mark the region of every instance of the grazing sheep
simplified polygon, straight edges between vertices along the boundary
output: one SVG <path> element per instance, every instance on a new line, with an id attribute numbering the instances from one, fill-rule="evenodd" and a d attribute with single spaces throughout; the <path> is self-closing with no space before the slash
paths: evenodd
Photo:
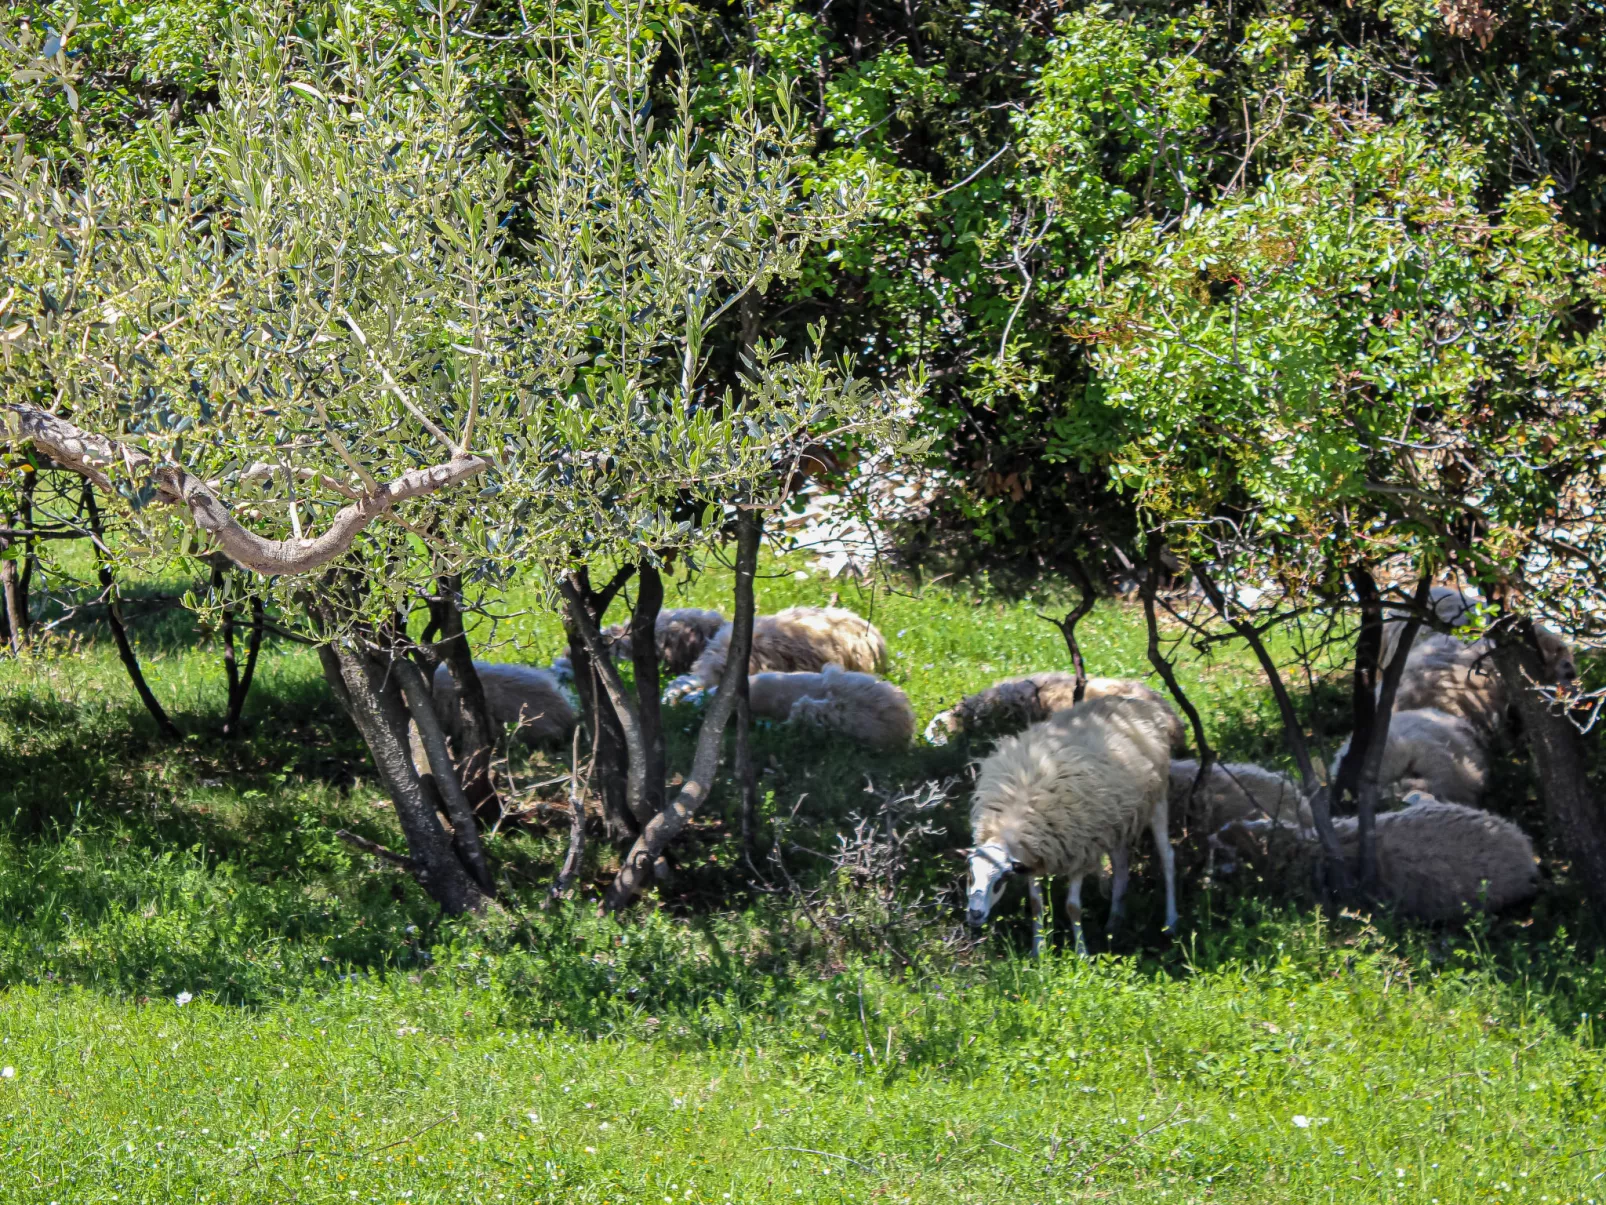
<path id="1" fill-rule="evenodd" d="M 952 736 L 962 733 L 981 738 L 1018 732 L 1074 705 L 1075 674 L 1064 671 L 1049 671 L 1018 678 L 1002 680 L 984 690 L 966 697 L 957 706 L 934 717 L 924 732 L 927 740 L 936 745 L 946 744 Z M 1152 700 L 1167 708 L 1173 719 L 1172 751 L 1179 754 L 1186 751 L 1185 731 L 1181 721 L 1159 693 L 1141 681 L 1098 677 L 1087 679 L 1083 701 L 1111 697 L 1132 697 Z"/>
<path id="2" fill-rule="evenodd" d="M 486 697 L 491 720 L 499 729 L 515 725 L 515 737 L 529 747 L 562 743 L 570 736 L 576 722 L 576 712 L 551 672 L 531 666 L 509 663 L 494 663 L 475 660 L 474 665 Z M 457 685 L 444 663 L 435 672 L 433 703 L 436 714 L 449 737 L 455 735 L 459 712 Z"/>
<path id="3" fill-rule="evenodd" d="M 1001 894 L 1010 872 L 1027 875 L 1033 915 L 1033 953 L 1040 947 L 1042 903 L 1036 877 L 1054 874 L 1069 875 L 1068 907 L 1079 952 L 1085 952 L 1080 906 L 1082 882 L 1109 855 L 1114 871 L 1110 918 L 1112 931 L 1123 913 L 1129 848 L 1145 825 L 1151 830 L 1164 874 L 1167 930 L 1176 929 L 1174 854 L 1168 838 L 1167 786 L 1172 715 L 1161 703 L 1141 697 L 1110 697 L 1081 703 L 1006 739 L 980 765 L 971 812 L 974 846 L 969 855 L 969 921 L 980 926 Z"/>
<path id="4" fill-rule="evenodd" d="M 1489 758 L 1479 732 L 1464 718 L 1433 707 L 1396 711 L 1392 716 L 1378 780 L 1385 794 L 1398 798 L 1416 789 L 1443 800 L 1472 805 L 1480 801 L 1488 783 Z M 1339 766 L 1351 745 L 1347 738 L 1333 759 L 1330 773 L 1336 779 Z"/>
<path id="5" fill-rule="evenodd" d="M 889 750 L 907 746 L 914 732 L 915 714 L 906 694 L 892 683 L 869 674 L 843 670 L 840 666 L 829 664 L 820 672 L 764 672 L 748 679 L 752 714 L 792 724 L 811 724 L 838 731 L 875 748 Z"/>
<path id="6" fill-rule="evenodd" d="M 1200 764 L 1192 758 L 1170 761 L 1168 795 L 1171 815 L 1187 818 L 1189 830 L 1212 834 L 1229 821 L 1262 817 L 1294 819 L 1307 826 L 1311 821 L 1310 808 L 1294 780 L 1288 775 L 1250 763 L 1212 763 L 1206 779 L 1195 788 Z"/>
<path id="7" fill-rule="evenodd" d="M 880 673 L 886 670 L 888 654 L 885 638 L 871 623 L 849 610 L 833 607 L 793 607 L 769 616 L 756 616 L 748 673 L 818 671 L 833 663 L 851 672 Z M 727 622 L 709 641 L 689 672 L 671 684 L 665 698 L 671 700 L 717 684 L 724 670 L 733 628 Z"/>
<path id="8" fill-rule="evenodd" d="M 655 641 L 661 666 L 672 675 L 685 674 L 691 669 L 710 641 L 728 621 L 717 611 L 692 608 L 661 609 L 655 623 Z M 632 655 L 631 631 L 627 623 L 605 628 L 602 634 L 615 660 L 629 660 Z"/>
<path id="9" fill-rule="evenodd" d="M 1432 922 L 1460 919 L 1470 909 L 1496 911 L 1534 897 L 1538 889 L 1538 873 L 1532 841 L 1514 823 L 1483 810 L 1418 796 L 1412 807 L 1377 815 L 1375 827 L 1379 897 L 1414 919 Z M 1217 871 L 1230 873 L 1229 857 L 1257 864 L 1265 873 L 1296 874 L 1320 854 L 1320 841 L 1315 831 L 1282 821 L 1245 820 L 1229 823 L 1211 840 L 1218 850 Z M 1355 858 L 1358 848 L 1358 822 L 1353 816 L 1333 821 L 1345 857 Z"/>

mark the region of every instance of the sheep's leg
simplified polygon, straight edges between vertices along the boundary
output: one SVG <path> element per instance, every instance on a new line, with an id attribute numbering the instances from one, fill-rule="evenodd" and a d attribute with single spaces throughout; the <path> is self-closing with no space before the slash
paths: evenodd
<path id="1" fill-rule="evenodd" d="M 1044 907 L 1044 902 L 1038 878 L 1034 876 L 1028 876 L 1027 884 L 1032 916 L 1032 933 L 1031 956 L 1035 958 L 1039 956 L 1041 947 Z"/>
<path id="2" fill-rule="evenodd" d="M 1110 855 L 1112 874 L 1110 893 L 1110 906 L 1106 934 L 1114 935 L 1119 929 L 1124 916 L 1124 899 L 1129 881 L 1129 852 L 1124 846 L 1112 851 Z"/>
<path id="3" fill-rule="evenodd" d="M 1071 920 L 1076 952 L 1079 956 L 1086 957 L 1088 953 L 1082 923 L 1081 895 L 1084 877 L 1073 875 L 1067 893 L 1067 912 Z"/>
<path id="4" fill-rule="evenodd" d="M 1175 866 L 1174 851 L 1168 836 L 1168 810 L 1163 802 L 1153 815 L 1150 827 L 1162 869 L 1165 889 L 1165 932 L 1174 934 L 1177 928 L 1178 916 L 1176 901 Z"/>

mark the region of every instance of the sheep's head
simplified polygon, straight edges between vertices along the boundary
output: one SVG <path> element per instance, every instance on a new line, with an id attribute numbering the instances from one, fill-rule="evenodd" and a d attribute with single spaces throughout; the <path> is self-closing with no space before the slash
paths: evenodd
<path id="1" fill-rule="evenodd" d="M 939 713 L 931 720 L 924 732 L 925 739 L 934 746 L 942 746 L 947 744 L 950 738 L 957 735 L 962 729 L 962 722 L 956 709 L 950 709 Z"/>
<path id="2" fill-rule="evenodd" d="M 1560 634 L 1545 626 L 1535 624 L 1534 634 L 1550 680 L 1561 687 L 1569 687 L 1575 683 L 1579 675 L 1574 651 Z"/>
<path id="3" fill-rule="evenodd" d="M 1011 874 L 1026 873 L 1026 868 L 1011 857 L 1007 848 L 1001 841 L 990 841 L 968 851 L 969 878 L 968 901 L 968 920 L 971 925 L 980 926 L 986 921 L 991 909 L 1002 895 Z"/>

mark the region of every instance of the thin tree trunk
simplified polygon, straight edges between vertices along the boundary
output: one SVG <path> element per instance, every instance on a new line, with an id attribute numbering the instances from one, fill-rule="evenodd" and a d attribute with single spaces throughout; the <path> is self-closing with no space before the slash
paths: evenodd
<path id="1" fill-rule="evenodd" d="M 164 738 L 174 741 L 182 741 L 182 735 L 152 692 L 143 674 L 123 620 L 115 582 L 104 545 L 104 536 L 92 486 L 85 482 L 84 499 L 95 552 L 98 580 L 105 596 L 108 623 L 121 660 L 136 692 Z"/>
<path id="2" fill-rule="evenodd" d="M 31 609 L 31 583 L 36 561 L 36 538 L 31 535 L 24 537 L 23 555 L 16 561 L 15 610 L 9 595 L 7 602 L 8 620 L 22 645 L 28 643 L 32 624 Z M 26 472 L 19 500 L 18 526 L 27 531 L 33 528 L 32 500 L 38 477 L 37 472 Z M 20 631 L 15 622 L 20 616 Z"/>
<path id="3" fill-rule="evenodd" d="M 1075 675 L 1073 703 L 1080 703 L 1084 697 L 1088 678 L 1083 655 L 1076 633 L 1077 626 L 1091 611 L 1095 605 L 1096 595 L 1094 584 L 1081 559 L 1073 554 L 1070 563 L 1070 571 L 1078 586 L 1080 598 L 1077 604 L 1058 624 L 1070 655 Z"/>
<path id="4" fill-rule="evenodd" d="M 621 869 L 608 891 L 604 908 L 613 913 L 634 900 L 652 880 L 654 865 L 707 799 L 718 765 L 725 728 L 736 707 L 738 678 L 746 675 L 751 650 L 754 614 L 754 581 L 762 529 L 760 517 L 744 509 L 738 511 L 735 591 L 732 635 L 726 662 L 715 697 L 705 713 L 690 774 L 673 801 L 647 825 L 626 856 Z"/>
<path id="5" fill-rule="evenodd" d="M 657 621 L 665 598 L 662 577 L 656 566 L 644 558 L 637 569 L 638 592 L 631 622 L 632 662 L 636 703 L 645 759 L 641 810 L 635 813 L 636 819 L 643 825 L 662 810 L 666 799 L 667 760 L 666 741 L 662 720 L 661 677 L 656 635 Z"/>
<path id="6" fill-rule="evenodd" d="M 1347 871 L 1341 847 L 1332 821 L 1330 787 L 1320 781 L 1294 704 L 1280 671 L 1253 623 L 1238 617 L 1229 606 L 1219 586 L 1202 567 L 1194 566 L 1194 575 L 1218 615 L 1244 640 L 1255 656 L 1269 682 L 1282 724 L 1285 745 L 1294 758 L 1311 807 L 1313 822 L 1324 851 L 1322 880 L 1324 885 L 1329 870 L 1338 876 L 1341 890 L 1347 890 Z"/>
<path id="7" fill-rule="evenodd" d="M 422 672 L 409 658 L 397 655 L 392 659 L 391 670 L 399 684 L 413 723 L 417 729 L 436 788 L 444 801 L 446 813 L 453 827 L 453 843 L 461 860 L 481 887 L 488 893 L 493 892 L 493 880 L 479 837 L 477 818 L 459 780 L 457 767 L 451 755 L 446 738 L 433 708 L 431 693 Z"/>
<path id="8" fill-rule="evenodd" d="M 1156 600 L 1163 542 L 1158 535 L 1151 534 L 1148 541 L 1147 568 L 1140 592 L 1144 607 L 1148 638 L 1147 649 L 1148 659 L 1189 721 L 1198 749 L 1201 768 L 1206 769 L 1215 756 L 1204 730 L 1200 713 L 1180 685 L 1171 662 L 1163 655 L 1160 645 Z"/>
<path id="9" fill-rule="evenodd" d="M 252 617 L 243 671 L 239 666 L 236 647 L 236 609 L 232 604 L 223 607 L 220 625 L 220 632 L 227 689 L 227 703 L 222 731 L 225 737 L 238 735 L 244 705 L 250 691 L 260 651 L 265 621 L 263 605 L 259 596 L 253 595 L 250 601 Z M 226 564 L 219 558 L 214 560 L 212 583 L 214 593 L 222 594 Z"/>
<path id="10" fill-rule="evenodd" d="M 599 625 L 600 616 L 593 616 L 584 596 L 581 582 L 573 575 L 560 582 L 560 589 L 591 660 L 592 670 L 606 695 L 618 722 L 624 745 L 626 764 L 626 806 L 639 827 L 652 817 L 647 811 L 647 778 L 648 750 L 637 701 L 626 690 L 622 680 L 603 642 Z M 648 645 L 655 648 L 655 640 Z"/>
<path id="11" fill-rule="evenodd" d="M 491 715 L 482 683 L 474 666 L 472 651 L 463 625 L 460 576 L 444 574 L 437 579 L 435 595 L 429 599 L 430 631 L 424 638 L 436 637 L 430 649 L 447 667 L 455 685 L 460 714 L 455 729 L 465 747 L 455 750 L 459 781 L 466 797 L 477 814 L 493 818 L 501 814 L 501 804 L 495 788 L 491 767 L 500 734 Z"/>
<path id="12" fill-rule="evenodd" d="M 1381 791 L 1380 777 L 1397 691 L 1407 659 L 1431 595 L 1431 573 L 1424 570 L 1416 591 L 1412 613 L 1402 630 L 1388 665 L 1384 668 L 1363 742 L 1361 729 L 1352 736 L 1350 751 L 1335 778 L 1353 781 L 1357 812 L 1359 889 L 1368 900 L 1376 897 L 1377 881 L 1375 818 Z M 1376 678 L 1376 662 L 1382 648 L 1382 611 L 1375 583 L 1364 570 L 1357 570 L 1357 589 L 1363 604 L 1363 629 L 1357 645 L 1366 637 L 1368 624 L 1375 624 L 1375 639 L 1368 642 L 1373 665 L 1372 678 Z M 1362 677 L 1357 656 L 1356 689 L 1360 688 Z M 1358 703 L 1355 709 L 1358 719 L 1364 710 Z M 1359 764 L 1357 770 L 1349 771 L 1351 761 Z"/>
<path id="13" fill-rule="evenodd" d="M 8 631 L 13 652 L 20 653 L 27 644 L 27 600 L 21 593 L 19 567 L 17 560 L 9 557 L 0 561 L 0 591 L 3 595 Z"/>
<path id="14" fill-rule="evenodd" d="M 1590 779 L 1591 758 L 1585 738 L 1564 712 L 1557 711 L 1541 686 L 1548 676 L 1529 623 L 1525 620 L 1516 632 L 1494 648 L 1493 658 L 1508 697 L 1516 704 L 1545 809 L 1547 826 L 1593 907 L 1598 922 L 1606 923 L 1606 813 Z"/>
<path id="15" fill-rule="evenodd" d="M 571 663 L 582 712 L 594 735 L 593 775 L 601 796 L 606 827 L 613 839 L 636 839 L 641 827 L 628 805 L 626 748 L 616 712 L 602 686 L 591 651 L 581 632 L 575 606 L 566 599 L 565 622 Z M 583 603 L 583 608 L 597 630 L 614 597 L 634 573 L 634 565 L 622 567 L 601 591 L 591 589 L 588 570 L 582 567 L 572 575 L 572 582 Z"/>
<path id="16" fill-rule="evenodd" d="M 545 904 L 547 908 L 566 893 L 582 872 L 585 848 L 585 828 L 584 795 L 578 770 L 579 745 L 581 728 L 577 724 L 572 737 L 569 803 L 571 809 L 569 842 L 565 858 Z M 594 739 L 592 763 L 594 767 L 596 748 Z"/>
<path id="17" fill-rule="evenodd" d="M 320 662 L 335 694 L 341 699 L 368 747 L 381 780 L 394 805 L 396 816 L 408 843 L 410 871 L 425 890 L 450 915 L 484 911 L 494 900 L 464 865 L 443 826 L 434 802 L 427 795 L 412 762 L 407 734 L 408 715 L 390 658 L 366 649 L 319 645 Z"/>

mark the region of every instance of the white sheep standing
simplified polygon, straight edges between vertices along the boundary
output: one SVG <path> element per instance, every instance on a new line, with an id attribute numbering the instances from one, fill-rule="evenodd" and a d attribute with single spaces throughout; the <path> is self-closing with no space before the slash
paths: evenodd
<path id="1" fill-rule="evenodd" d="M 1075 698 L 1075 674 L 1065 671 L 1049 671 L 1003 680 L 962 700 L 958 705 L 935 716 L 925 730 L 926 740 L 939 746 L 960 733 L 981 736 L 1015 733 L 1060 711 L 1073 707 Z M 1186 752 L 1186 737 L 1182 722 L 1161 694 L 1140 680 L 1092 677 L 1086 680 L 1084 702 L 1107 697 L 1132 697 L 1148 699 L 1162 705 L 1172 717 L 1171 749 L 1176 753 Z"/>
<path id="2" fill-rule="evenodd" d="M 655 641 L 661 666 L 669 674 L 680 675 L 688 672 L 705 650 L 708 644 L 729 621 L 718 611 L 694 608 L 672 608 L 659 611 L 655 625 Z M 629 624 L 617 624 L 604 629 L 602 634 L 612 656 L 617 660 L 629 660 L 632 655 L 632 639 Z"/>
<path id="3" fill-rule="evenodd" d="M 969 853 L 968 915 L 971 925 L 983 924 L 1012 872 L 1027 875 L 1033 920 L 1033 953 L 1040 948 L 1043 902 L 1036 878 L 1060 873 L 1070 877 L 1067 904 L 1079 953 L 1087 951 L 1080 921 L 1082 881 L 1109 856 L 1114 871 L 1109 924 L 1113 931 L 1123 913 L 1130 847 L 1145 826 L 1152 832 L 1164 876 L 1166 929 L 1173 932 L 1177 921 L 1174 854 L 1168 838 L 1167 786 L 1172 715 L 1162 704 L 1142 697 L 1111 697 L 1083 702 L 1004 740 L 980 765 L 971 810 L 974 846 Z"/>
<path id="4" fill-rule="evenodd" d="M 558 744 L 568 739 L 576 723 L 576 712 L 552 672 L 532 666 L 512 663 L 495 663 L 475 660 L 474 665 L 484 691 L 491 721 L 500 731 L 510 726 L 515 728 L 514 737 L 529 747 Z M 437 668 L 434 678 L 433 707 L 446 733 L 456 742 L 459 711 L 458 688 L 446 665 Z"/>
<path id="5" fill-rule="evenodd" d="M 845 670 L 830 663 L 819 672 L 764 672 L 749 677 L 750 706 L 753 715 L 798 725 L 809 724 L 840 732 L 877 749 L 890 750 L 908 746 L 915 728 L 915 714 L 905 692 L 891 682 L 870 674 Z"/>
<path id="6" fill-rule="evenodd" d="M 889 659 L 885 638 L 875 626 L 849 609 L 835 607 L 791 607 L 775 614 L 755 617 L 749 672 L 818 672 L 831 663 L 851 672 L 884 673 Z M 713 636 L 688 673 L 670 684 L 664 696 L 668 702 L 716 685 L 724 670 L 733 628 L 728 622 Z"/>
<path id="7" fill-rule="evenodd" d="M 1433 707 L 1396 711 L 1391 718 L 1378 780 L 1385 794 L 1398 798 L 1415 789 L 1438 798 L 1472 806 L 1480 802 L 1488 784 L 1489 757 L 1479 732 L 1465 718 Z M 1331 763 L 1330 776 L 1336 780 L 1339 766 L 1351 746 L 1347 737 Z"/>
<path id="8" fill-rule="evenodd" d="M 1423 921 L 1436 922 L 1460 919 L 1471 909 L 1496 911 L 1531 898 L 1538 892 L 1539 875 L 1532 841 L 1511 821 L 1475 808 L 1419 796 L 1411 807 L 1377 814 L 1375 828 L 1379 898 L 1397 907 L 1403 914 Z M 1239 820 L 1226 825 L 1213 839 L 1219 873 L 1230 873 L 1234 858 L 1255 863 L 1268 875 L 1298 874 L 1320 855 L 1320 840 L 1314 829 L 1275 820 Z M 1355 817 L 1335 818 L 1334 825 L 1344 856 L 1354 859 L 1358 849 L 1358 823 Z"/>
<path id="9" fill-rule="evenodd" d="M 1291 776 L 1251 763 L 1231 763 L 1213 762 L 1203 782 L 1199 782 L 1199 762 L 1194 759 L 1175 759 L 1170 762 L 1168 798 L 1171 815 L 1187 818 L 1189 830 L 1211 834 L 1232 820 L 1266 817 L 1288 819 L 1295 818 L 1307 826 L 1311 821 L 1310 806 Z"/>

